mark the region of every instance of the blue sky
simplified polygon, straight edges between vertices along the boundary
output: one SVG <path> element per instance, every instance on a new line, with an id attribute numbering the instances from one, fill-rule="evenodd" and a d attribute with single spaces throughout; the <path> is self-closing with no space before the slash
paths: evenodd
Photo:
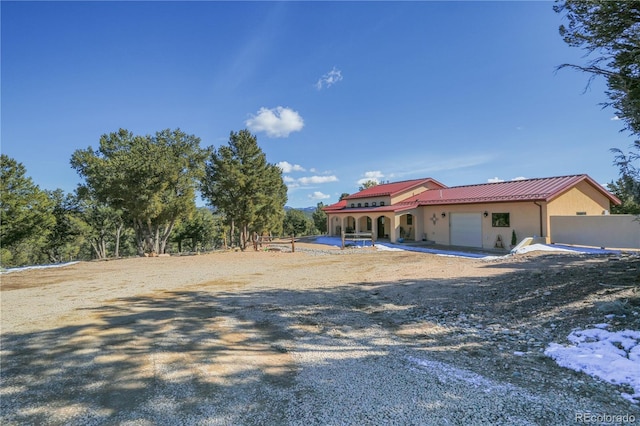
<path id="1" fill-rule="evenodd" d="M 429 177 L 451 186 L 515 179 L 587 173 L 603 185 L 619 177 L 609 148 L 627 148 L 632 141 L 610 109 L 603 109 L 597 104 L 606 101 L 604 81 L 595 80 L 585 93 L 588 76 L 569 70 L 554 71 L 559 63 L 585 63 L 584 52 L 566 45 L 557 33 L 563 17 L 553 12 L 550 2 L 10 2 L 1 1 L 1 122 L 2 152 L 24 164 L 28 174 L 42 188 L 72 191 L 81 180 L 68 163 L 74 150 L 97 147 L 100 135 L 124 128 L 141 135 L 175 127 L 201 138 L 203 146 L 227 144 L 229 132 L 250 128 L 270 162 L 282 165 L 291 207 L 335 203 L 342 192 L 355 193 L 363 178 L 391 181 Z"/>

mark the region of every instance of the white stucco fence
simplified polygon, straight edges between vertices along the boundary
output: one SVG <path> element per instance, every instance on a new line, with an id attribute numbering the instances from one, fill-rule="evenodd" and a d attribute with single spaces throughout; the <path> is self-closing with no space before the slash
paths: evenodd
<path id="1" fill-rule="evenodd" d="M 552 243 L 581 245 L 611 248 L 627 248 L 640 249 L 640 219 L 633 215 L 604 215 L 600 216 L 550 216 L 550 238 Z"/>

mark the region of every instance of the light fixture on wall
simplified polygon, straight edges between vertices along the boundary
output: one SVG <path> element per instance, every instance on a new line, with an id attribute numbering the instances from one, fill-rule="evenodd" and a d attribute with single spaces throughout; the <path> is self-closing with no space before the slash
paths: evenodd
<path id="1" fill-rule="evenodd" d="M 442 212 L 441 215 L 444 219 L 446 217 L 446 213 L 444 212 Z"/>
<path id="2" fill-rule="evenodd" d="M 484 217 L 488 217 L 489 213 L 486 211 L 483 213 Z"/>

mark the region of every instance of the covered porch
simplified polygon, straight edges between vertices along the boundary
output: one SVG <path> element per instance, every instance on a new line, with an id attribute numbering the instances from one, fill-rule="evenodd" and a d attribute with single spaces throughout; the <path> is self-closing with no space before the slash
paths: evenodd
<path id="1" fill-rule="evenodd" d="M 418 216 L 420 211 L 416 208 L 399 211 L 382 211 L 375 209 L 369 211 L 344 209 L 348 211 L 332 212 L 327 215 L 328 225 L 328 235 L 340 237 L 343 232 L 347 234 L 360 234 L 371 233 L 373 240 L 386 240 L 393 243 L 407 241 L 420 241 L 423 239 L 424 231 L 421 226 L 423 222 Z"/>

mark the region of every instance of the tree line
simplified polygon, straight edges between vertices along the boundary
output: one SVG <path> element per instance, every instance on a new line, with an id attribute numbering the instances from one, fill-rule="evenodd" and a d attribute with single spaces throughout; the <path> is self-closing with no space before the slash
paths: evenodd
<path id="1" fill-rule="evenodd" d="M 99 147 L 75 150 L 70 161 L 71 167 L 77 171 L 82 181 L 73 193 L 65 194 L 61 188 L 53 191 L 41 190 L 28 175 L 22 164 L 4 154 L 0 156 L 1 169 L 0 230 L 0 264 L 5 267 L 58 262 L 79 259 L 92 259 L 173 252 L 209 250 L 220 247 L 236 246 L 244 250 L 255 235 L 307 235 L 326 232 L 326 217 L 319 202 L 312 218 L 297 210 L 285 210 L 287 191 L 280 168 L 267 162 L 255 136 L 246 130 L 231 132 L 227 146 L 202 148 L 200 139 L 179 130 L 163 130 L 151 135 L 140 136 L 124 129 L 100 136 Z M 196 208 L 196 197 L 199 192 L 209 206 Z"/>
<path id="2" fill-rule="evenodd" d="M 295 210 L 284 211 L 287 198 L 281 170 L 267 161 L 254 136 L 246 130 L 231 133 L 228 145 L 217 149 L 200 147 L 200 139 L 179 130 L 166 130 L 142 137 L 121 129 L 101 137 L 98 149 L 76 150 L 70 163 L 85 181 L 71 195 L 61 190 L 43 191 L 27 176 L 23 165 L 5 155 L 1 155 L 0 208 L 0 265 L 7 266 L 54 262 L 78 258 L 84 259 L 150 253 L 164 253 L 168 250 L 204 250 L 218 246 L 235 245 L 245 249 L 253 233 L 306 234 L 326 231 L 326 217 L 319 204 L 312 219 Z M 593 78 L 605 78 L 607 85 L 605 107 L 612 108 L 623 127 L 634 139 L 627 151 L 613 147 L 614 163 L 620 170 L 620 178 L 607 186 L 624 203 L 611 209 L 613 213 L 640 214 L 640 141 L 637 137 L 640 133 L 640 1 L 586 0 L 557 0 L 553 9 L 564 16 L 568 24 L 559 27 L 559 34 L 569 46 L 585 49 L 586 64 L 563 64 L 557 67 L 577 70 L 589 74 L 588 85 Z M 211 208 L 196 208 L 195 197 L 198 190 Z"/>

